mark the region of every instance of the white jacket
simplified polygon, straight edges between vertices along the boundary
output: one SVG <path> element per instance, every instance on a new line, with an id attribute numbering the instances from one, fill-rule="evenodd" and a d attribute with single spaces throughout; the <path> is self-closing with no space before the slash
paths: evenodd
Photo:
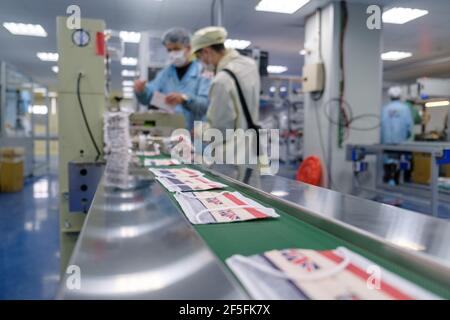
<path id="1" fill-rule="evenodd" d="M 228 49 L 225 55 L 219 63 L 215 77 L 212 81 L 209 93 L 209 100 L 210 102 L 207 113 L 207 118 L 209 127 L 221 130 L 225 140 L 225 129 L 247 129 L 248 127 L 246 119 L 240 101 L 236 85 L 232 77 L 221 70 L 226 69 L 231 70 L 237 77 L 254 123 L 258 125 L 259 119 L 260 78 L 256 62 L 253 59 L 240 55 L 236 50 Z"/>

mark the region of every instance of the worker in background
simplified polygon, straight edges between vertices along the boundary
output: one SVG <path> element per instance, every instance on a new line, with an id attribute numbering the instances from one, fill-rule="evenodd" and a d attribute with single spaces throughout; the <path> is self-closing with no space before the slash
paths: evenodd
<path id="1" fill-rule="evenodd" d="M 258 122 L 259 116 L 260 78 L 256 62 L 252 59 L 241 55 L 234 49 L 226 49 L 224 45 L 227 35 L 227 31 L 221 27 L 207 27 L 197 31 L 193 36 L 191 44 L 192 50 L 200 61 L 204 64 L 205 68 L 215 73 L 211 86 L 209 94 L 209 105 L 207 113 L 207 121 L 210 127 L 221 130 L 225 138 L 225 129 L 251 128 L 253 129 Z M 243 103 L 246 104 L 251 119 L 247 119 L 243 109 Z M 243 96 L 244 102 L 240 97 L 238 91 L 238 85 L 240 86 Z M 252 141 L 253 147 L 256 141 Z"/>
<path id="2" fill-rule="evenodd" d="M 381 144 L 399 144 L 408 140 L 408 139 L 412 134 L 414 122 L 413 121 L 410 109 L 407 104 L 400 100 L 401 94 L 401 87 L 391 87 L 388 92 L 391 102 L 383 107 L 381 119 Z"/>
<path id="3" fill-rule="evenodd" d="M 192 131 L 194 122 L 204 120 L 208 105 L 208 93 L 210 85 L 210 78 L 203 76 L 202 65 L 197 61 L 192 59 L 190 43 L 191 37 L 189 32 L 182 28 L 171 28 L 162 36 L 162 41 L 168 52 L 169 58 L 169 65 L 160 71 L 153 81 L 148 82 L 140 80 L 136 80 L 134 86 L 136 96 L 139 102 L 145 105 L 149 104 L 154 92 L 158 91 L 166 95 L 166 103 L 174 108 L 174 112 L 183 114 L 185 118 L 185 128 Z"/>

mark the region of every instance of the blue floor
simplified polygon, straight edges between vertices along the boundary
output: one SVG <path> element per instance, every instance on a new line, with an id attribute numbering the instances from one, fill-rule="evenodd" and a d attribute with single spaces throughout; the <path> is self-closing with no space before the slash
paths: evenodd
<path id="1" fill-rule="evenodd" d="M 43 176 L 27 180 L 23 192 L 13 193 L 0 193 L 0 299 L 54 299 L 59 281 L 59 221 L 58 198 L 58 182 L 56 174 L 48 174 Z"/>

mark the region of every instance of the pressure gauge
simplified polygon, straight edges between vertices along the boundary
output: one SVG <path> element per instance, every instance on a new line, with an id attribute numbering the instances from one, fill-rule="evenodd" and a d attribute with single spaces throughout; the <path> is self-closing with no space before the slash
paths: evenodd
<path id="1" fill-rule="evenodd" d="M 86 30 L 82 29 L 78 29 L 74 31 L 72 35 L 72 40 L 75 45 L 79 47 L 84 47 L 88 45 L 90 41 L 90 36 L 88 32 Z"/>

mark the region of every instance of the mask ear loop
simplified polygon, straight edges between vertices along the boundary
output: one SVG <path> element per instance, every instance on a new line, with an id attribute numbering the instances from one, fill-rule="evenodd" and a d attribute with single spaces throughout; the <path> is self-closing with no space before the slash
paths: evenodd
<path id="1" fill-rule="evenodd" d="M 250 266 L 269 275 L 280 278 L 293 281 L 312 281 L 324 279 L 330 277 L 339 273 L 346 269 L 350 262 L 350 258 L 347 251 L 344 247 L 339 247 L 336 249 L 343 257 L 342 262 L 332 268 L 326 269 L 328 270 L 318 271 L 308 275 L 302 275 L 292 276 L 288 275 L 283 272 L 274 269 L 257 263 L 248 257 L 240 255 L 235 255 L 233 258 L 242 263 Z"/>
<path id="2" fill-rule="evenodd" d="M 176 179 L 178 177 L 176 176 L 169 175 L 163 174 L 155 174 L 154 173 L 155 177 L 166 178 Z M 187 175 L 179 175 L 179 177 L 186 178 L 192 178 L 203 177 L 203 175 L 189 175 L 185 174 Z"/>
<path id="3" fill-rule="evenodd" d="M 180 195 L 187 198 L 196 199 L 207 199 L 214 198 L 218 196 L 223 195 L 231 192 L 225 191 L 223 191 L 218 193 L 214 193 L 214 195 L 208 195 L 206 196 L 202 195 L 198 195 L 196 196 L 191 194 L 183 193 L 185 192 L 176 191 L 176 194 Z"/>
<path id="4" fill-rule="evenodd" d="M 208 209 L 204 209 L 198 212 L 195 217 L 198 222 L 200 223 L 204 222 L 200 219 L 200 216 L 207 212 L 208 213 L 215 211 L 223 211 L 235 209 L 244 209 L 248 208 L 257 209 L 261 211 L 264 211 L 271 210 L 273 209 L 266 208 L 262 208 L 252 205 L 242 205 L 240 206 L 233 206 L 218 208 Z"/>

